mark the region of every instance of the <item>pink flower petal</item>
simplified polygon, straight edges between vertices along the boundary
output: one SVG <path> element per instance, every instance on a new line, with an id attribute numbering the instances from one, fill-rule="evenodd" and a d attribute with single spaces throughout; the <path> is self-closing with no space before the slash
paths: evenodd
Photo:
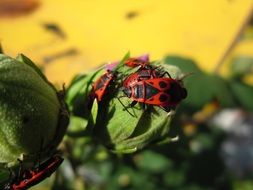
<path id="1" fill-rule="evenodd" d="M 112 70 L 121 62 L 119 61 L 115 61 L 110 63 L 106 65 L 105 64 L 105 69 L 108 70 Z M 149 60 L 149 54 L 143 54 L 143 55 L 136 57 L 139 59 L 143 61 L 148 62 Z"/>

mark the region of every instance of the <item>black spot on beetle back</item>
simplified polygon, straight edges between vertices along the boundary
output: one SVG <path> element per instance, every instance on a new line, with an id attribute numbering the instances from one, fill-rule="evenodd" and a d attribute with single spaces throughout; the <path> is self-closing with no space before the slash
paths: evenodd
<path id="1" fill-rule="evenodd" d="M 165 102 L 168 98 L 165 94 L 161 94 L 159 98 L 160 103 L 161 102 Z"/>
<path id="2" fill-rule="evenodd" d="M 160 88 L 164 88 L 168 85 L 163 81 L 160 81 L 159 84 Z"/>
<path id="3" fill-rule="evenodd" d="M 171 96 L 171 101 L 176 102 L 180 101 L 185 98 L 186 98 L 187 94 L 187 93 L 186 89 L 181 87 L 181 85 L 175 82 L 170 84 L 170 90 L 169 88 L 168 92 Z"/>

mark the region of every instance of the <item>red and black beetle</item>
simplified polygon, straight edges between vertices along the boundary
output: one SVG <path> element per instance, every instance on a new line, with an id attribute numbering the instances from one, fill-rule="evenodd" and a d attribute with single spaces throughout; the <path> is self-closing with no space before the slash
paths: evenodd
<path id="1" fill-rule="evenodd" d="M 139 58 L 128 58 L 125 62 L 125 64 L 129 67 L 133 67 L 131 68 L 137 67 L 139 66 L 144 68 L 145 67 L 150 63 L 147 61 L 145 61 Z"/>
<path id="2" fill-rule="evenodd" d="M 125 95 L 133 101 L 130 105 L 131 108 L 133 106 L 138 102 L 145 104 L 143 105 L 147 104 L 156 106 L 160 106 L 163 109 L 168 112 L 173 108 L 174 108 L 179 104 L 182 99 L 186 98 L 187 94 L 186 88 L 182 87 L 182 86 L 179 80 L 177 80 L 170 78 L 150 78 L 152 79 L 141 80 L 134 83 L 131 83 L 131 85 L 126 85 L 122 87 L 122 89 Z"/>
<path id="3" fill-rule="evenodd" d="M 158 67 L 151 67 L 149 68 L 141 68 L 139 69 L 135 72 L 126 77 L 124 81 L 123 82 L 123 87 L 128 87 L 133 85 L 137 82 L 143 80 L 145 80 L 155 78 L 160 78 L 166 76 L 164 75 L 168 75 L 170 79 L 171 77 L 168 72 L 161 71 Z"/>
<path id="4" fill-rule="evenodd" d="M 104 74 L 98 79 L 96 81 L 92 86 L 92 92 L 95 98 L 99 101 L 101 101 L 105 93 L 107 88 L 113 79 L 114 79 L 115 75 L 113 71 L 106 70 L 108 71 Z"/>
<path id="5" fill-rule="evenodd" d="M 55 155 L 48 160 L 43 163 L 37 167 L 36 168 L 22 171 L 21 169 L 21 173 L 17 177 L 13 179 L 11 183 L 7 184 L 4 188 L 4 190 L 24 190 L 39 183 L 56 171 L 63 161 L 63 160 L 64 159 L 57 155 Z"/>
<path id="6" fill-rule="evenodd" d="M 88 103 L 88 108 L 91 109 L 94 99 L 97 99 L 98 102 L 102 101 L 103 98 L 106 91 L 108 87 L 111 83 L 115 77 L 116 76 L 114 71 L 106 70 L 108 71 L 104 74 L 93 83 L 91 93 L 90 91 Z"/>

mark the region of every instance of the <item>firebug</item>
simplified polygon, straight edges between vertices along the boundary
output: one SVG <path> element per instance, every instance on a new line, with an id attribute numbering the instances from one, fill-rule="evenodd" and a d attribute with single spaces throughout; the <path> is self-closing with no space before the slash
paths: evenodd
<path id="1" fill-rule="evenodd" d="M 152 105 L 161 107 L 163 109 L 168 112 L 173 108 L 173 109 L 179 104 L 182 99 L 186 98 L 187 94 L 187 93 L 186 89 L 182 86 L 179 80 L 177 80 L 170 78 L 150 78 L 152 79 L 141 80 L 131 84 L 133 85 L 125 85 L 122 89 L 125 95 L 133 101 L 130 105 L 130 107 L 134 106 L 137 102 L 143 103 L 143 105 Z"/>
<path id="2" fill-rule="evenodd" d="M 139 69 L 135 72 L 126 77 L 124 81 L 123 82 L 123 87 L 128 87 L 134 85 L 134 83 L 138 82 L 138 81 L 150 79 L 155 78 L 160 78 L 166 76 L 164 75 L 168 75 L 170 79 L 171 78 L 170 74 L 167 72 L 161 71 L 161 69 L 157 67 L 152 67 L 148 68 L 141 68 Z"/>
<path id="3" fill-rule="evenodd" d="M 102 101 L 103 98 L 106 91 L 108 87 L 115 78 L 116 75 L 115 72 L 108 70 L 107 71 L 107 72 L 101 76 L 101 77 L 96 80 L 92 86 L 92 89 L 89 95 L 88 106 L 88 107 L 90 110 L 93 103 L 94 99 L 97 99 L 98 102 Z"/>
<path id="4" fill-rule="evenodd" d="M 37 167 L 32 169 L 26 170 L 21 170 L 19 175 L 12 180 L 12 182 L 8 183 L 4 188 L 4 190 L 24 190 L 35 185 L 39 183 L 56 171 L 63 161 L 63 160 L 64 159 L 57 155 L 55 155 L 48 160 L 43 163 Z"/>
<path id="5" fill-rule="evenodd" d="M 137 67 L 139 66 L 143 68 L 146 67 L 148 67 L 146 66 L 150 63 L 147 61 L 145 61 L 139 58 L 128 58 L 125 62 L 125 64 L 129 67 L 133 67 L 131 68 Z"/>

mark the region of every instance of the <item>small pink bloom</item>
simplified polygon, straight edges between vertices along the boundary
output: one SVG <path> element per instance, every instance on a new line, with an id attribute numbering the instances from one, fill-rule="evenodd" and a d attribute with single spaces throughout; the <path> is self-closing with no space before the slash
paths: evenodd
<path id="1" fill-rule="evenodd" d="M 143 61 L 148 62 L 149 62 L 149 54 L 144 54 L 140 56 L 137 58 Z"/>
<path id="2" fill-rule="evenodd" d="M 115 61 L 110 63 L 106 65 L 105 64 L 105 69 L 108 70 L 112 70 L 121 62 L 119 61 Z M 143 54 L 143 55 L 136 57 L 139 59 L 143 61 L 148 62 L 149 60 L 149 54 Z"/>
<path id="3" fill-rule="evenodd" d="M 119 61 L 115 61 L 115 62 L 110 63 L 106 65 L 105 64 L 105 69 L 107 70 L 111 70 L 110 71 L 114 69 L 120 62 Z"/>

